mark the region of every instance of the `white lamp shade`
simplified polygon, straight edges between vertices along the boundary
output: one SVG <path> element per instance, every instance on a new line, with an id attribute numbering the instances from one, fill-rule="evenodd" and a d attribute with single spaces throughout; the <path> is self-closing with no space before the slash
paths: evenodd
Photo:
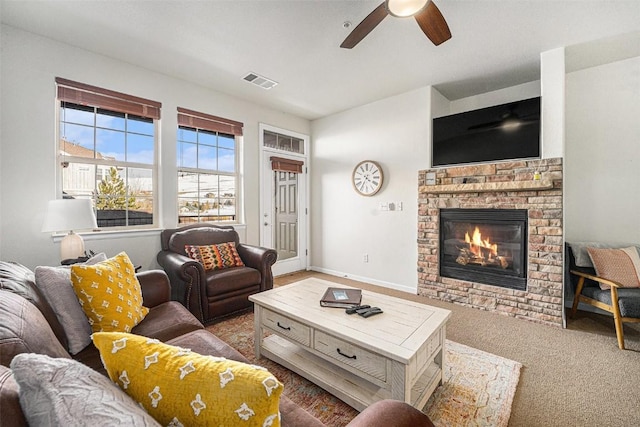
<path id="1" fill-rule="evenodd" d="M 73 230 L 92 229 L 97 227 L 96 219 L 90 199 L 58 199 L 49 201 L 44 223 L 42 229 L 43 232 L 54 232 L 58 231 L 69 232 L 61 241 L 61 258 L 63 261 L 69 259 L 75 259 L 85 255 L 84 242 L 81 236 L 73 233 Z"/>
<path id="2" fill-rule="evenodd" d="M 90 199 L 59 199 L 49 201 L 44 223 L 42 229 L 43 232 L 67 232 L 73 230 L 93 229 L 97 227 L 96 219 Z"/>

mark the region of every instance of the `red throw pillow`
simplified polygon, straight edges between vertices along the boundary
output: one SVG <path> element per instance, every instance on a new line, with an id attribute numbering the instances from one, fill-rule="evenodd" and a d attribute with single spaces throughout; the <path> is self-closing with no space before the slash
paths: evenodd
<path id="1" fill-rule="evenodd" d="M 238 253 L 234 242 L 229 242 L 220 244 L 201 246 L 189 245 L 185 245 L 185 251 L 189 257 L 203 264 L 205 270 L 218 270 L 233 267 L 245 266 Z"/>

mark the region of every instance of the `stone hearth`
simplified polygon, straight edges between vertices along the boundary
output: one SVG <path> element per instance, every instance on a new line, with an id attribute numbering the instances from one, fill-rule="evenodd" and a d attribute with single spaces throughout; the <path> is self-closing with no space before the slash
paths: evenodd
<path id="1" fill-rule="evenodd" d="M 563 175 L 561 158 L 512 162 L 432 169 L 419 171 L 418 266 L 418 294 L 515 317 L 562 326 L 563 264 Z M 528 238 L 527 283 L 524 291 L 439 276 L 439 213 L 441 208 L 453 208 L 526 209 L 528 213 Z M 536 170 L 542 174 L 541 180 L 534 180 Z M 435 183 L 426 179 L 435 175 Z"/>

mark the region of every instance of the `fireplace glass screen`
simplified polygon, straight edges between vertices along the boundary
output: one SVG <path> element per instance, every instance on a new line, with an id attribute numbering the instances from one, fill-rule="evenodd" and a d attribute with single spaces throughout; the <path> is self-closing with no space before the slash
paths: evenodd
<path id="1" fill-rule="evenodd" d="M 522 290 L 526 289 L 527 253 L 527 211 L 506 209 L 441 209 L 440 214 L 440 275 L 446 277 Z"/>

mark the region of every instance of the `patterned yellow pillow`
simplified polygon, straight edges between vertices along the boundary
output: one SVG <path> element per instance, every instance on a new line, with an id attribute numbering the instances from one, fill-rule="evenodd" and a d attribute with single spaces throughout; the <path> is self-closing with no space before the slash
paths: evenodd
<path id="1" fill-rule="evenodd" d="M 233 267 L 245 266 L 238 253 L 234 242 L 228 242 L 219 244 L 203 246 L 185 245 L 185 251 L 189 257 L 203 264 L 205 270 L 216 270 Z"/>
<path id="2" fill-rule="evenodd" d="M 145 317 L 149 309 L 142 306 L 143 301 L 140 285 L 135 275 L 135 268 L 126 253 L 122 252 L 114 257 L 94 265 L 72 265 L 71 270 L 71 282 L 75 292 L 94 332 L 110 331 L 128 332 Z"/>
<path id="3" fill-rule="evenodd" d="M 222 358 L 197 354 L 186 349 L 162 343 L 157 340 L 131 334 L 111 332 L 92 334 L 93 342 L 99 350 L 103 362 L 111 379 L 162 425 L 181 426 L 254 426 L 259 427 L 280 426 L 279 401 L 284 386 L 264 368 Z"/>

